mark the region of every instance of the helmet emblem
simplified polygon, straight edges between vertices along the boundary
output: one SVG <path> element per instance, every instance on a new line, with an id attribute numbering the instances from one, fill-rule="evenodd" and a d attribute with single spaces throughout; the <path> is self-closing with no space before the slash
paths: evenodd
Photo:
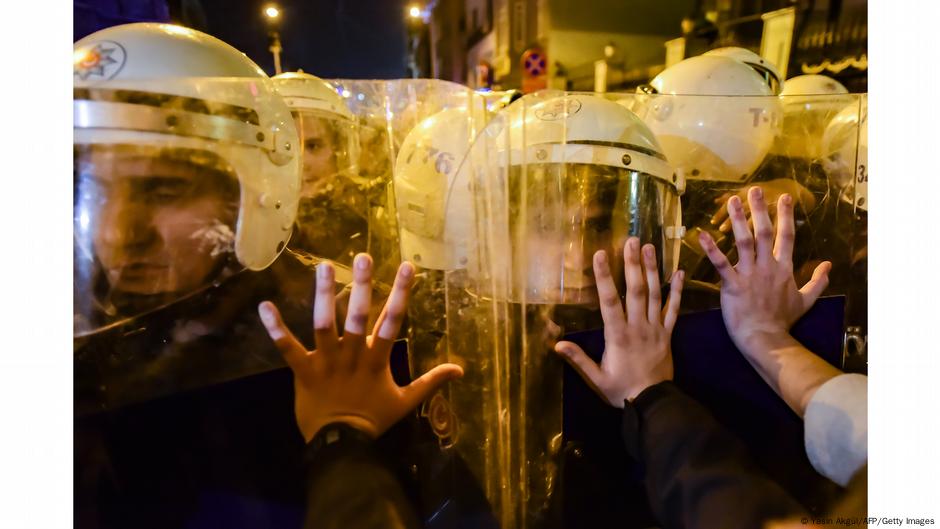
<path id="1" fill-rule="evenodd" d="M 74 76 L 84 81 L 94 77 L 106 80 L 113 78 L 122 68 L 125 62 L 126 56 L 124 48 L 118 43 L 110 41 L 100 41 L 90 48 L 86 48 L 76 51 L 74 58 Z"/>
<path id="2" fill-rule="evenodd" d="M 545 121 L 551 121 L 565 119 L 574 114 L 578 113 L 582 107 L 581 102 L 576 99 L 563 98 L 559 98 L 543 106 L 535 111 L 535 116 L 539 119 Z"/>

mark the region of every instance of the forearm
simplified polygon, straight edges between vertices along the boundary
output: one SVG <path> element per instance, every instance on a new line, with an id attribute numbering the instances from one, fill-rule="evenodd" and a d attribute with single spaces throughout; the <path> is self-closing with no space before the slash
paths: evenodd
<path id="1" fill-rule="evenodd" d="M 625 405 L 623 434 L 628 451 L 643 463 L 646 470 L 646 485 L 652 508 L 663 527 L 667 529 L 721 527 L 725 529 L 759 527 L 766 520 L 802 513 L 801 507 L 753 464 L 743 444 L 720 426 L 704 408 L 683 393 L 670 381 L 647 388 L 630 404 Z"/>
<path id="2" fill-rule="evenodd" d="M 745 358 L 765 381 L 796 414 L 803 418 L 808 403 L 820 385 L 843 373 L 801 345 L 798 341 L 788 334 L 763 334 L 759 333 L 741 341 L 740 348 Z"/>

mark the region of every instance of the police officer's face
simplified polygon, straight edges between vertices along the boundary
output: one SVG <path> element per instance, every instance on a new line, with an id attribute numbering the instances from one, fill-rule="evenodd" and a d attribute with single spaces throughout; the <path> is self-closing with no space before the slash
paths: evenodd
<path id="1" fill-rule="evenodd" d="M 330 124 L 326 119 L 318 118 L 304 117 L 302 121 L 304 155 L 303 160 L 303 177 L 302 196 L 309 197 L 319 195 L 337 173 L 337 166 L 333 133 L 330 129 Z"/>
<path id="2" fill-rule="evenodd" d="M 92 153 L 91 187 L 95 195 L 93 244 L 95 253 L 102 266 L 112 288 L 126 293 L 148 295 L 192 291 L 207 283 L 231 248 L 234 237 L 231 230 L 237 210 L 218 188 L 219 173 L 207 177 L 196 166 L 178 161 L 138 155 L 119 155 L 107 152 Z"/>
<path id="3" fill-rule="evenodd" d="M 535 287 L 549 294 L 553 301 L 561 304 L 596 305 L 598 300 L 592 262 L 594 253 L 599 250 L 606 250 L 613 274 L 622 268 L 616 257 L 623 254 L 617 250 L 611 223 L 612 216 L 609 208 L 596 203 L 586 204 L 570 203 L 566 206 L 561 223 L 552 229 L 539 230 L 538 235 L 527 238 L 530 287 Z M 538 222 L 541 212 L 532 211 L 533 221 Z M 531 280 L 541 284 L 533 285 Z"/>

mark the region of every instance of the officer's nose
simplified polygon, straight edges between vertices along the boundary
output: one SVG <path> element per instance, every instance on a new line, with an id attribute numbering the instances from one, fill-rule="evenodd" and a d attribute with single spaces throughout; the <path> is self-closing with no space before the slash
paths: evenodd
<path id="1" fill-rule="evenodd" d="M 145 205 L 132 203 L 126 200 L 110 199 L 101 215 L 101 241 L 112 248 L 128 252 L 144 250 L 158 238 L 153 222 L 152 213 Z"/>
<path id="2" fill-rule="evenodd" d="M 581 240 L 569 242 L 566 249 L 564 260 L 564 267 L 569 286 L 576 288 L 582 286 L 589 285 L 594 283 L 593 265 L 592 266 L 593 255 L 593 251 L 592 247 Z"/>

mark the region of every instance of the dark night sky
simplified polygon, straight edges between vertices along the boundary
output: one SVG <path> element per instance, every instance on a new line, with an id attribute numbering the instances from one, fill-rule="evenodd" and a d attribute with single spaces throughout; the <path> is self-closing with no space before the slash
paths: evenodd
<path id="1" fill-rule="evenodd" d="M 400 78 L 405 76 L 405 0 L 276 0 L 282 9 L 281 35 L 283 71 L 291 71 L 300 68 L 309 73 L 326 78 Z M 262 8 L 267 2 L 260 0 L 201 0 L 206 19 L 206 31 L 244 52 L 273 76 L 273 60 L 268 48 L 267 27 L 262 17 Z"/>

